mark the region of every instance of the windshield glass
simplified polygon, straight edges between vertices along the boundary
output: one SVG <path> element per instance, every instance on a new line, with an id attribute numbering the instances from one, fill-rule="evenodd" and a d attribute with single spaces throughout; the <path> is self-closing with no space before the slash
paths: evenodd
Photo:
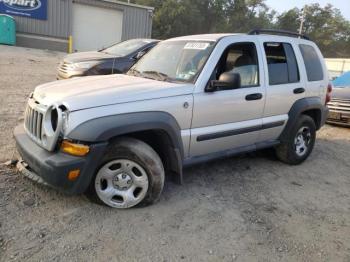
<path id="1" fill-rule="evenodd" d="M 216 42 L 190 41 L 167 41 L 159 44 L 140 60 L 127 74 L 164 81 L 175 81 L 193 83 L 205 64 Z"/>
<path id="2" fill-rule="evenodd" d="M 130 40 L 119 43 L 105 49 L 101 50 L 101 52 L 102 52 L 115 55 L 118 56 L 125 56 L 130 54 L 136 51 L 142 47 L 149 43 L 151 43 L 151 41 L 136 39 L 132 39 L 134 40 Z"/>

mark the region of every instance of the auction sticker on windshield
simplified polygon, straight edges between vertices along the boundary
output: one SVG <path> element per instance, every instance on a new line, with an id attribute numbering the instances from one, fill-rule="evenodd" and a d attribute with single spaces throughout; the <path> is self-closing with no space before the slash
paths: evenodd
<path id="1" fill-rule="evenodd" d="M 191 42 L 187 43 L 184 47 L 184 49 L 191 49 L 200 50 L 204 50 L 208 48 L 210 44 L 209 43 L 195 42 Z"/>

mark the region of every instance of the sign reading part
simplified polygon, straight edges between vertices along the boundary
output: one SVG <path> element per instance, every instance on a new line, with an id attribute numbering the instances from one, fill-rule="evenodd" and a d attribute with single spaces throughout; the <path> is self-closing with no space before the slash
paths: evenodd
<path id="1" fill-rule="evenodd" d="M 31 18 L 43 20 L 47 20 L 47 0 L 0 0 L 0 13 Z"/>

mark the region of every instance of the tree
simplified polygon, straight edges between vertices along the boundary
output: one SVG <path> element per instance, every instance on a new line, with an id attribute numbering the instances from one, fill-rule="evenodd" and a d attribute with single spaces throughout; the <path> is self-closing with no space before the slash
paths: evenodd
<path id="1" fill-rule="evenodd" d="M 313 4 L 306 7 L 306 14 L 303 33 L 309 35 L 311 39 L 315 40 L 325 57 L 350 57 L 350 44 L 349 40 L 350 36 L 350 23 L 344 19 L 339 10 L 328 4 L 323 8 L 318 4 Z M 299 17 L 302 12 L 299 8 L 295 8 L 284 13 L 277 18 L 276 27 L 277 28 L 293 31 L 298 31 L 300 24 Z"/>
<path id="2" fill-rule="evenodd" d="M 294 31 L 298 31 L 300 24 L 300 17 L 302 10 L 294 8 L 283 13 L 277 16 L 277 12 L 268 7 L 265 0 L 132 0 L 133 3 L 155 7 L 155 11 L 153 21 L 153 38 L 164 39 L 183 35 L 219 32 L 246 32 L 256 28 L 273 28 Z M 319 4 L 313 4 L 306 7 L 307 9 L 304 26 L 304 32 L 316 41 L 321 50 L 326 57 L 350 57 L 350 23 L 344 19 L 339 10 L 329 4 L 322 8 Z"/>

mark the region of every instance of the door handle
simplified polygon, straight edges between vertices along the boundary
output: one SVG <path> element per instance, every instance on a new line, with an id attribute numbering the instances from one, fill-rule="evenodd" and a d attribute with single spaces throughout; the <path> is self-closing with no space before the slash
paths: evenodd
<path id="1" fill-rule="evenodd" d="M 305 89 L 303 88 L 297 88 L 293 90 L 294 94 L 301 94 L 305 92 Z"/>
<path id="2" fill-rule="evenodd" d="M 263 95 L 260 93 L 254 93 L 256 94 L 251 94 L 247 95 L 245 99 L 248 101 L 258 100 L 262 99 Z"/>

